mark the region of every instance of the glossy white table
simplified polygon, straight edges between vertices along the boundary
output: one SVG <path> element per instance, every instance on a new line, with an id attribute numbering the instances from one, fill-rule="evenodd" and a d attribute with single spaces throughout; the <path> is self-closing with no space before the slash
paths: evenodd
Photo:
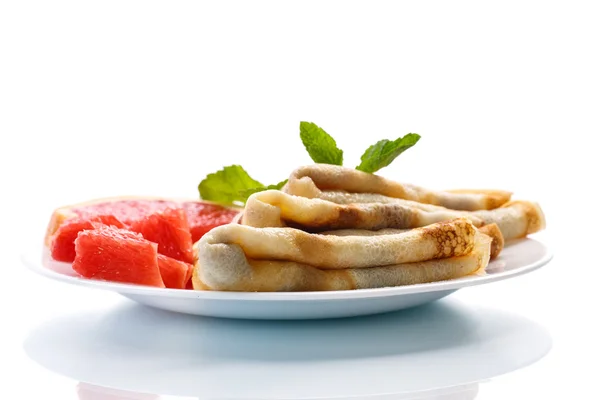
<path id="1" fill-rule="evenodd" d="M 198 398 L 205 399 L 312 399 L 316 398 L 369 399 L 480 399 L 523 398 L 559 394 L 565 398 L 588 392 L 595 384 L 586 378 L 593 374 L 586 364 L 594 359 L 598 351 L 593 322 L 579 317 L 594 310 L 593 302 L 580 302 L 572 309 L 577 294 L 561 271 L 565 264 L 558 250 L 556 258 L 545 268 L 515 279 L 461 290 L 435 303 L 406 311 L 360 318 L 317 321 L 245 321 L 197 317 L 158 310 L 139 305 L 112 293 L 72 286 L 42 278 L 23 268 L 18 273 L 29 281 L 35 297 L 23 299 L 28 312 L 21 312 L 6 340 L 9 379 L 3 385 L 11 392 L 18 391 L 26 399 L 51 393 L 53 398 L 89 400 Z M 570 298 L 559 297 L 559 283 Z"/>

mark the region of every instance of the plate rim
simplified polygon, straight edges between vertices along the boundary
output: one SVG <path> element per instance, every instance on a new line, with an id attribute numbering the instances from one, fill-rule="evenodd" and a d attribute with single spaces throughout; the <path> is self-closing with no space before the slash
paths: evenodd
<path id="1" fill-rule="evenodd" d="M 270 292 L 247 292 L 186 290 L 154 287 L 131 284 L 88 279 L 59 273 L 43 266 L 42 260 L 36 261 L 32 260 L 34 254 L 42 256 L 40 251 L 27 251 L 21 252 L 21 262 L 31 271 L 47 278 L 74 285 L 97 289 L 129 294 L 155 296 L 164 296 L 172 298 L 181 298 L 226 301 L 320 301 L 358 299 L 388 297 L 448 290 L 455 290 L 505 280 L 532 272 L 546 265 L 554 258 L 554 254 L 543 240 L 531 238 L 522 239 L 537 242 L 544 250 L 544 255 L 530 264 L 514 269 L 497 273 L 477 276 L 471 276 L 449 280 L 392 287 L 349 290 L 339 291 Z"/>

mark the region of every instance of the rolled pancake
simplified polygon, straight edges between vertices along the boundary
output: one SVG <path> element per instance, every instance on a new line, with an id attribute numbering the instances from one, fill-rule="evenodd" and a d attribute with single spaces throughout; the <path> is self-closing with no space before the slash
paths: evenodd
<path id="1" fill-rule="evenodd" d="M 200 257 L 195 265 L 192 281 L 195 290 L 211 290 L 257 292 L 349 290 L 386 287 L 424 283 L 458 278 L 484 271 L 489 261 L 491 238 L 475 230 L 474 246 L 471 252 L 462 256 L 410 263 L 364 268 L 332 269 L 320 269 L 304 263 L 279 260 L 257 260 L 248 257 L 239 245 L 219 242 L 221 235 L 228 236 L 226 231 L 237 229 L 234 223 L 213 229 L 196 244 L 199 248 Z M 274 228 L 271 234 L 286 228 Z"/>
<path id="2" fill-rule="evenodd" d="M 379 230 L 388 228 L 401 229 L 417 228 L 462 217 L 468 218 L 476 227 L 497 223 L 505 240 L 520 238 L 545 228 L 545 218 L 538 204 L 526 201 L 512 201 L 497 209 L 469 212 L 452 210 L 437 206 L 429 210 L 402 202 L 376 203 L 339 204 L 324 200 L 291 195 L 281 191 L 269 190 L 250 195 L 241 219 L 242 224 L 255 227 L 293 227 L 312 232 L 318 232 L 343 229 Z"/>
<path id="3" fill-rule="evenodd" d="M 351 193 L 343 191 L 322 191 L 316 196 L 304 196 L 302 197 L 316 198 L 340 204 L 380 203 L 385 204 L 393 203 L 402 204 L 406 206 L 417 208 L 426 211 L 432 211 L 449 210 L 447 208 L 440 206 L 409 200 L 390 197 L 379 194 L 369 193 Z M 467 211 L 455 210 L 451 210 L 458 215 L 462 213 L 468 213 Z M 290 194 L 299 195 L 301 194 L 291 193 Z"/>
<path id="4" fill-rule="evenodd" d="M 502 251 L 504 247 L 504 238 L 500 229 L 496 223 L 492 223 L 478 228 L 479 231 L 485 234 L 491 238 L 490 258 L 494 259 L 498 257 Z"/>
<path id="5" fill-rule="evenodd" d="M 510 202 L 495 210 L 471 212 L 473 216 L 483 221 L 484 225 L 497 224 L 501 232 L 505 241 L 522 238 L 528 235 L 539 231 L 545 229 L 546 225 L 545 216 L 541 208 L 537 203 L 520 200 L 516 200 Z"/>
<path id="6" fill-rule="evenodd" d="M 476 225 L 483 225 L 483 220 L 466 212 L 451 210 L 439 207 L 432 211 L 428 211 L 399 202 L 385 203 L 338 204 L 329 201 L 292 195 L 276 190 L 268 190 L 253 194 L 248 199 L 241 218 L 241 224 L 257 227 L 273 227 L 296 226 L 302 229 L 316 232 L 325 230 L 344 229 L 358 229 L 377 230 L 387 228 L 403 229 L 420 227 L 465 216 Z"/>
<path id="7" fill-rule="evenodd" d="M 363 268 L 420 261 L 466 255 L 473 249 L 476 229 L 467 219 L 461 218 L 399 233 L 376 237 L 356 235 L 352 236 L 318 235 L 291 228 L 257 228 L 236 224 L 214 228 L 201 239 L 200 249 L 209 244 L 221 243 L 238 246 L 249 259 L 294 261 L 324 269 Z"/>
<path id="8" fill-rule="evenodd" d="M 487 210 L 499 207 L 510 200 L 512 193 L 506 191 L 485 189 L 477 190 L 434 191 L 415 185 L 396 182 L 377 175 L 339 166 L 323 164 L 315 164 L 300 167 L 292 172 L 283 190 L 290 194 L 311 198 L 326 198 L 329 191 L 340 191 L 359 194 L 376 194 L 392 198 L 410 200 L 422 203 L 442 206 L 449 209 L 470 211 L 477 210 Z M 352 201 L 356 203 L 365 201 Z"/>
<path id="9" fill-rule="evenodd" d="M 388 228 L 375 231 L 351 229 L 345 229 L 321 232 L 318 234 L 323 235 L 329 235 L 345 237 L 352 236 L 377 236 L 392 235 L 410 231 L 410 229 L 397 229 Z M 494 259 L 499 256 L 504 247 L 504 239 L 498 225 L 494 223 L 494 224 L 485 225 L 478 228 L 477 229 L 488 236 L 492 239 L 491 246 L 491 251 L 490 258 Z"/>

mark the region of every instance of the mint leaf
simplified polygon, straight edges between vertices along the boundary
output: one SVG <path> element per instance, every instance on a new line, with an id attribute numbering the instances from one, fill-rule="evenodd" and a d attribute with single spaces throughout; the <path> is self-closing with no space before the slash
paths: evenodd
<path id="1" fill-rule="evenodd" d="M 244 203 L 252 194 L 259 192 L 267 190 L 279 190 L 287 183 L 287 179 L 274 185 L 263 186 L 250 189 L 244 190 L 240 193 L 242 197 L 245 197 Z"/>
<path id="2" fill-rule="evenodd" d="M 417 143 L 421 136 L 413 132 L 408 134 L 393 141 L 387 140 L 388 139 L 381 140 L 367 149 L 361 157 L 361 163 L 355 169 L 366 172 L 373 173 L 389 165 L 403 152 Z"/>
<path id="3" fill-rule="evenodd" d="M 342 165 L 343 161 L 343 151 L 337 147 L 335 140 L 321 128 L 314 123 L 301 121 L 300 126 L 300 137 L 311 159 L 316 163 L 320 163 L 338 165 Z"/>
<path id="4" fill-rule="evenodd" d="M 200 182 L 198 188 L 201 198 L 206 200 L 220 203 L 233 205 L 244 204 L 248 196 L 244 196 L 243 192 L 250 189 L 265 187 L 264 185 L 250 177 L 248 173 L 239 165 L 230 165 L 214 173 L 208 175 L 205 179 Z"/>

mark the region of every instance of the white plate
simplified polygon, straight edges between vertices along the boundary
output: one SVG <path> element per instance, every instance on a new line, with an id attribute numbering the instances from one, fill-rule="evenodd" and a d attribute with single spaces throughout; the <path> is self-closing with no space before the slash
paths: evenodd
<path id="1" fill-rule="evenodd" d="M 161 309 L 189 314 L 218 317 L 252 319 L 315 319 L 360 316 L 399 310 L 431 302 L 442 298 L 461 288 L 503 280 L 530 272 L 548 263 L 552 257 L 550 250 L 540 241 L 529 238 L 514 242 L 506 246 L 500 256 L 489 264 L 484 276 L 470 276 L 458 279 L 431 283 L 387 288 L 321 292 L 250 293 L 164 289 L 128 284 L 124 284 L 81 278 L 72 270 L 70 264 L 52 261 L 46 251 L 32 251 L 23 255 L 22 260 L 32 270 L 47 277 L 72 284 L 113 291 L 142 304 Z"/>

